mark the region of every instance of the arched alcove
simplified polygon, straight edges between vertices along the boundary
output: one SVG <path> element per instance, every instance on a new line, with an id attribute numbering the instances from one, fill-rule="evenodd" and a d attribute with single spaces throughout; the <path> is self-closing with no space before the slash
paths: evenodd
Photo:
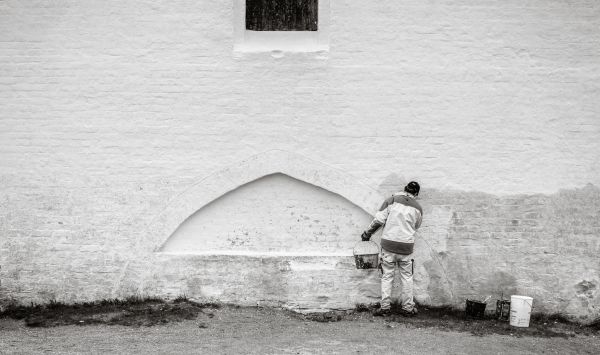
<path id="1" fill-rule="evenodd" d="M 158 251 L 181 254 L 233 255 L 292 255 L 329 256 L 333 255 L 346 256 L 352 255 L 352 249 L 362 231 L 369 223 L 372 217 L 360 208 L 343 197 L 324 189 L 280 173 L 265 176 L 236 188 L 201 208 L 186 219 L 169 238 Z"/>
<path id="2" fill-rule="evenodd" d="M 236 164 L 216 172 L 200 180 L 173 198 L 156 217 L 148 227 L 147 233 L 141 235 L 135 249 L 140 252 L 161 250 L 167 240 L 183 222 L 200 209 L 243 185 L 269 175 L 280 173 L 333 194 L 338 195 L 359 208 L 369 215 L 373 215 L 383 199 L 381 195 L 373 188 L 351 175 L 324 163 L 290 152 L 279 150 L 271 150 L 248 158 Z"/>

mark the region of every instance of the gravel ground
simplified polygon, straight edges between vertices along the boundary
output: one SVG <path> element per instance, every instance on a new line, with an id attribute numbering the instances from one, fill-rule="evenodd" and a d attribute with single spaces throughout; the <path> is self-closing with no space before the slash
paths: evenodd
<path id="1" fill-rule="evenodd" d="M 132 326 L 97 324 L 89 325 L 68 325 L 43 328 L 26 326 L 24 321 L 0 317 L 0 353 L 21 353 L 26 354 L 49 353 L 143 353 L 288 354 L 412 353 L 423 354 L 592 354 L 600 354 L 600 335 L 596 332 L 581 334 L 566 332 L 551 336 L 515 329 L 514 333 L 501 334 L 489 333 L 474 333 L 460 328 L 428 325 L 423 328 L 419 315 L 415 320 L 398 317 L 378 318 L 364 312 L 342 317 L 332 317 L 330 322 L 320 321 L 281 310 L 265 308 L 238 308 L 231 306 L 217 308 L 205 308 L 193 319 L 187 319 L 150 326 Z"/>

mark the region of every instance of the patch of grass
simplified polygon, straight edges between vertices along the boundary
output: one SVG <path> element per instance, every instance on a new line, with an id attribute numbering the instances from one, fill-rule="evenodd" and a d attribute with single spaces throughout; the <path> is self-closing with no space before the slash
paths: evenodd
<path id="1" fill-rule="evenodd" d="M 49 327 L 63 325 L 116 324 L 134 326 L 148 326 L 196 318 L 198 314 L 206 308 L 217 308 L 221 306 L 214 303 L 199 303 L 180 298 L 175 302 L 168 302 L 160 298 L 150 297 L 133 296 L 122 299 L 105 299 L 93 302 L 85 302 L 70 304 L 57 301 L 51 301 L 46 304 L 25 306 L 14 304 L 7 307 L 4 311 L 0 313 L 0 317 L 11 318 L 19 320 L 24 320 L 26 325 L 32 327 Z"/>
<path id="2" fill-rule="evenodd" d="M 210 302 L 204 302 L 200 303 L 189 299 L 186 295 L 180 295 L 174 299 L 172 303 L 186 303 L 195 305 L 196 307 L 203 308 L 211 308 L 218 309 L 222 306 L 221 305 L 220 303 Z"/>
<path id="3" fill-rule="evenodd" d="M 189 300 L 187 296 L 185 295 L 180 295 L 172 301 L 175 303 L 188 302 Z"/>
<path id="4" fill-rule="evenodd" d="M 27 306 L 15 304 L 9 305 L 0 313 L 0 317 L 22 320 L 30 327 L 50 327 L 64 325 L 116 324 L 130 326 L 151 326 L 191 319 L 195 319 L 202 314 L 209 318 L 213 317 L 212 309 L 220 309 L 223 305 L 233 310 L 241 307 L 210 302 L 202 303 L 191 301 L 184 294 L 169 302 L 159 298 L 135 296 L 122 299 L 106 299 L 93 302 L 86 302 L 71 304 L 55 301 L 42 305 L 31 304 Z M 508 321 L 498 320 L 489 315 L 482 319 L 475 319 L 465 316 L 464 310 L 450 307 L 435 307 L 418 305 L 419 313 L 416 317 L 405 317 L 400 314 L 400 304 L 392 304 L 391 315 L 384 318 L 374 317 L 371 312 L 379 307 L 378 303 L 372 304 L 357 304 L 352 311 L 333 311 L 302 314 L 289 312 L 295 317 L 317 322 L 362 321 L 381 321 L 389 323 L 402 323 L 409 327 L 420 328 L 434 328 L 451 331 L 467 332 L 477 336 L 483 336 L 491 334 L 499 334 L 520 337 L 526 336 L 539 337 L 570 337 L 578 335 L 597 335 L 600 331 L 600 318 L 588 325 L 571 322 L 561 314 L 533 314 L 528 328 L 511 327 Z"/>
<path id="5" fill-rule="evenodd" d="M 357 312 L 361 313 L 364 312 L 370 312 L 375 308 L 377 308 L 373 305 L 372 305 L 361 303 L 359 303 L 355 305 L 354 311 Z"/>
<path id="6" fill-rule="evenodd" d="M 600 331 L 600 317 L 598 317 L 588 325 L 588 327 L 597 331 Z"/>
<path id="7" fill-rule="evenodd" d="M 44 306 L 31 303 L 29 306 L 22 305 L 15 303 L 11 303 L 3 310 L 5 311 L 0 312 L 0 318 L 10 318 L 20 320 L 25 318 L 31 314 L 39 312 Z"/>
<path id="8" fill-rule="evenodd" d="M 319 322 L 336 322 L 345 319 L 346 312 L 340 311 L 330 311 L 326 312 L 319 312 L 311 313 L 304 315 L 304 319 Z"/>
<path id="9" fill-rule="evenodd" d="M 495 317 L 493 313 L 487 313 L 482 319 L 470 317 L 467 317 L 464 309 L 449 307 L 435 307 L 418 305 L 419 315 L 408 320 L 413 326 L 422 327 L 433 327 L 444 330 L 454 331 L 469 332 L 474 335 L 481 336 L 492 334 L 497 334 L 514 336 L 519 337 L 525 336 L 544 337 L 560 337 L 565 338 L 573 336 L 574 332 L 570 329 L 563 327 L 555 327 L 543 322 L 539 322 L 533 317 L 529 328 L 519 328 L 511 326 L 508 320 L 500 320 Z M 561 321 L 573 326 L 577 326 L 577 324 L 570 322 L 563 317 Z M 555 315 L 549 316 L 558 319 Z"/>
<path id="10" fill-rule="evenodd" d="M 421 305 L 417 305 L 419 312 L 416 317 L 406 317 L 401 315 L 401 305 L 394 302 L 391 306 L 391 315 L 382 319 L 386 322 L 400 322 L 416 328 L 434 328 L 451 331 L 468 332 L 477 336 L 483 336 L 491 334 L 499 334 L 520 337 L 524 336 L 543 337 L 557 337 L 568 338 L 579 334 L 584 335 L 598 334 L 600 330 L 600 318 L 589 325 L 583 325 L 569 320 L 561 314 L 532 314 L 529 328 L 519 328 L 511 326 L 507 320 L 499 320 L 492 314 L 487 314 L 482 320 L 466 316 L 464 309 L 455 308 L 446 306 L 436 307 Z M 348 319 L 365 318 L 364 314 L 379 308 L 379 303 L 372 304 L 357 304 L 354 309 L 354 314 L 344 318 Z"/>
<path id="11" fill-rule="evenodd" d="M 550 314 L 538 313 L 532 313 L 530 319 L 531 322 L 544 323 L 554 322 L 559 323 L 567 324 L 572 323 L 567 317 L 559 313 Z"/>

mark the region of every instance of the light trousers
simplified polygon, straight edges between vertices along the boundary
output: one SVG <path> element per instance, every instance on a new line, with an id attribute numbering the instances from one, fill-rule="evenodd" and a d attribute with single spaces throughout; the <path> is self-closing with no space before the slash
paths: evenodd
<path id="1" fill-rule="evenodd" d="M 381 250 L 381 264 L 383 273 L 381 279 L 381 309 L 389 309 L 391 305 L 391 298 L 396 266 L 397 265 L 400 276 L 401 286 L 401 295 L 400 299 L 403 310 L 410 312 L 414 309 L 415 305 L 413 297 L 413 283 L 412 264 L 411 260 L 412 254 L 408 255 L 396 254 L 383 249 Z"/>

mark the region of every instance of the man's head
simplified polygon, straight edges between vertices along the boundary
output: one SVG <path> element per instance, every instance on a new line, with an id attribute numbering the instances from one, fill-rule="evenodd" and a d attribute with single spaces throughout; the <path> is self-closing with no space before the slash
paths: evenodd
<path id="1" fill-rule="evenodd" d="M 415 196 L 418 196 L 420 190 L 420 186 L 418 182 L 412 181 L 405 186 L 404 191 Z"/>

